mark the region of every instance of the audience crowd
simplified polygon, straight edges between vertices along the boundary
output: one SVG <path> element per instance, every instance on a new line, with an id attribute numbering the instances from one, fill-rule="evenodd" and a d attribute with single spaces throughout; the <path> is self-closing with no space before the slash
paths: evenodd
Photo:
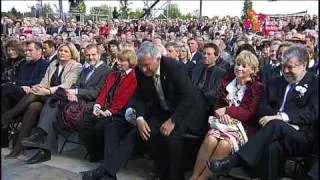
<path id="1" fill-rule="evenodd" d="M 92 170 L 81 173 L 83 179 L 116 179 L 116 174 L 127 162 L 133 152 L 140 151 L 148 155 L 154 163 L 154 171 L 148 179 L 181 180 L 185 171 L 193 168 L 190 180 L 204 180 L 216 175 L 225 175 L 233 168 L 240 166 L 252 176 L 273 180 L 284 176 L 285 160 L 290 157 L 312 157 L 303 171 L 296 175 L 295 179 L 318 179 L 318 120 L 319 94 L 318 90 L 319 60 L 318 17 L 307 14 L 303 16 L 267 17 L 262 24 L 258 33 L 244 27 L 240 18 L 227 16 L 222 18 L 191 20 L 170 19 L 166 20 L 137 20 L 111 19 L 107 21 L 98 21 L 78 22 L 74 19 L 25 18 L 21 19 L 1 17 L 1 109 L 2 147 L 8 147 L 14 123 L 21 123 L 12 141 L 12 151 L 4 158 L 15 158 L 21 154 L 23 149 L 31 147 L 38 149 L 37 153 L 25 162 L 33 164 L 50 160 L 52 152 L 56 152 L 57 134 L 65 133 L 70 134 L 77 133 L 79 137 L 78 141 L 85 145 L 91 162 L 101 162 L 100 166 Z M 195 140 L 203 142 L 186 146 L 185 142 Z"/>

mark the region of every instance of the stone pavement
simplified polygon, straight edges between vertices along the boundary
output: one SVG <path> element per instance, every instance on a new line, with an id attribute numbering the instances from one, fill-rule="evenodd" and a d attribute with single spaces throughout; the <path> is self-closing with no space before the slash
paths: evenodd
<path id="1" fill-rule="evenodd" d="M 30 165 L 25 164 L 25 160 L 32 156 L 35 152 L 35 150 L 30 150 L 26 151 L 16 159 L 4 159 L 4 155 L 8 154 L 10 152 L 9 148 L 1 148 L 1 179 L 4 180 L 82 180 L 79 172 L 89 170 L 94 168 L 98 166 L 98 163 L 91 163 L 83 158 L 85 153 L 84 150 L 78 150 L 80 149 L 61 153 L 63 155 L 53 154 L 51 160 L 43 163 Z M 124 168 L 121 169 L 117 176 L 119 180 L 145 180 L 151 170 L 152 165 L 150 161 L 143 159 L 135 159 L 129 161 L 128 165 Z"/>

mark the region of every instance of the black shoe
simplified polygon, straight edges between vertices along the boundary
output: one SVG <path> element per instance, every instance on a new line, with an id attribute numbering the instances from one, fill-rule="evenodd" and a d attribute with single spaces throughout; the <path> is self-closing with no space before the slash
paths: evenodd
<path id="1" fill-rule="evenodd" d="M 112 176 L 108 174 L 104 168 L 100 166 L 100 167 L 97 168 L 89 171 L 81 172 L 79 173 L 82 175 L 82 179 L 85 180 L 99 180 L 103 178 L 103 179 L 110 180 L 117 180 L 116 176 Z"/>
<path id="2" fill-rule="evenodd" d="M 207 165 L 208 169 L 212 171 L 214 174 L 221 175 L 227 175 L 228 173 L 232 168 L 231 163 L 230 165 L 230 160 L 228 159 L 224 160 L 215 160 L 207 161 Z"/>
<path id="3" fill-rule="evenodd" d="M 39 127 L 39 130 L 38 130 L 34 133 L 28 137 L 25 138 L 21 141 L 23 146 L 30 147 L 41 147 L 45 142 L 46 133 L 42 130 Z"/>
<path id="4" fill-rule="evenodd" d="M 32 157 L 28 160 L 27 161 L 26 163 L 28 164 L 32 164 L 39 163 L 47 161 L 51 159 L 51 152 L 49 150 L 39 149 L 39 151 Z"/>
<path id="5" fill-rule="evenodd" d="M 1 131 L 1 147 L 4 148 L 9 147 L 8 131 L 8 128 L 2 128 Z"/>

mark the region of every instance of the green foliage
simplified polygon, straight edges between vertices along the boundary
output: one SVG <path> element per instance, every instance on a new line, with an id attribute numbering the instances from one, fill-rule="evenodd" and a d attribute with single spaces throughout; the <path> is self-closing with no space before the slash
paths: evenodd
<path id="1" fill-rule="evenodd" d="M 106 4 L 104 4 L 98 7 L 92 7 L 90 10 L 90 14 L 96 14 L 109 16 L 112 15 L 113 7 Z"/>
<path id="2" fill-rule="evenodd" d="M 252 1 L 250 0 L 244 0 L 244 6 L 243 7 L 241 19 L 243 20 L 248 18 L 247 14 L 248 10 L 252 9 Z"/>
<path id="3" fill-rule="evenodd" d="M 128 0 L 120 0 L 120 13 L 122 18 L 127 19 L 128 19 L 129 15 L 129 14 L 131 10 L 129 7 L 130 4 L 133 4 L 128 2 L 130 1 Z"/>
<path id="4" fill-rule="evenodd" d="M 157 17 L 160 19 L 165 19 L 168 14 L 168 17 L 166 18 L 172 18 L 170 19 L 178 18 L 182 18 L 183 16 L 177 4 L 169 4 L 169 5 L 168 9 L 165 9 L 162 14 L 161 14 Z"/>
<path id="5" fill-rule="evenodd" d="M 40 16 L 45 17 L 47 17 L 47 14 L 49 18 L 53 18 L 54 17 L 53 14 L 54 12 L 52 8 L 49 3 L 44 3 L 42 7 L 42 12 L 41 10 Z"/>
<path id="6" fill-rule="evenodd" d="M 132 19 L 139 19 L 144 13 L 144 12 L 141 8 L 137 8 L 133 11 L 130 11 L 129 14 L 129 18 Z"/>
<path id="7" fill-rule="evenodd" d="M 85 13 L 86 11 L 86 6 L 84 2 L 84 0 L 80 0 L 77 9 L 78 7 L 78 12 L 81 13 Z"/>

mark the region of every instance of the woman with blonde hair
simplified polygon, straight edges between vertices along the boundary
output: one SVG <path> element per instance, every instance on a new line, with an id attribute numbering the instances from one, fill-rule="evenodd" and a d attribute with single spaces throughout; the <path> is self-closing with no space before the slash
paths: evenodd
<path id="1" fill-rule="evenodd" d="M 182 45 L 181 47 L 180 45 L 179 51 L 180 49 L 179 56 L 179 61 L 183 62 L 185 64 L 189 62 L 191 58 L 191 53 L 189 47 L 186 45 Z"/>
<path id="2" fill-rule="evenodd" d="M 79 53 L 76 48 L 72 43 L 64 43 L 59 46 L 57 51 L 58 58 L 51 63 L 47 69 L 45 74 L 40 83 L 31 87 L 30 92 L 21 99 L 16 106 L 11 109 L 4 114 L 1 119 L 3 123 L 3 128 L 6 128 L 10 122 L 10 121 L 15 120 L 18 116 L 22 116 L 22 125 L 16 142 L 14 146 L 12 151 L 5 158 L 15 158 L 22 152 L 22 147 L 21 140 L 29 134 L 32 128 L 36 123 L 38 117 L 42 108 L 43 104 L 48 97 L 56 91 L 59 87 L 66 88 L 70 88 L 74 84 L 75 84 L 82 68 L 82 66 L 79 62 L 80 58 Z"/>
<path id="3" fill-rule="evenodd" d="M 224 159 L 232 153 L 236 152 L 258 128 L 258 124 L 254 118 L 254 114 L 258 106 L 263 90 L 263 85 L 258 80 L 256 74 L 259 68 L 259 62 L 256 56 L 252 53 L 250 51 L 244 50 L 237 56 L 235 61 L 234 72 L 231 72 L 224 77 L 221 84 L 219 92 L 218 100 L 214 108 L 214 119 L 216 119 L 216 123 L 210 124 L 212 128 L 207 134 L 200 148 L 191 179 L 194 180 L 198 180 L 207 179 L 211 174 L 210 170 L 206 167 L 206 161 L 214 159 Z"/>

